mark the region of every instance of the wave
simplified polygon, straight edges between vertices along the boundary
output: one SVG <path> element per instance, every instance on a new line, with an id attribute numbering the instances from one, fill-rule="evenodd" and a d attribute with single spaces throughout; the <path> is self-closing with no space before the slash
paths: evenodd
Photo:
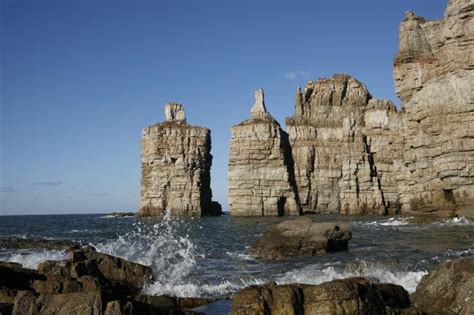
<path id="1" fill-rule="evenodd" d="M 187 232 L 186 222 L 172 217 L 170 211 L 167 211 L 161 222 L 155 224 L 151 226 L 141 222 L 134 223 L 134 230 L 120 237 L 115 241 L 96 244 L 92 244 L 99 251 L 108 254 L 116 256 L 151 267 L 154 272 L 156 281 L 147 288 L 148 292 L 156 292 L 156 294 L 170 294 L 178 296 L 183 296 L 177 294 L 191 294 L 193 290 L 190 288 L 190 284 L 185 280 L 195 266 L 197 259 L 204 256 L 198 253 L 195 246 L 191 241 Z"/>
<path id="2" fill-rule="evenodd" d="M 301 269 L 292 270 L 277 278 L 277 284 L 283 284 L 298 283 L 316 285 L 329 281 L 351 277 L 363 277 L 375 279 L 382 283 L 392 283 L 400 285 L 406 289 L 410 293 L 414 292 L 422 277 L 427 274 L 427 270 L 409 271 L 394 271 L 386 268 L 362 261 L 360 270 L 356 271 L 339 271 L 334 268 L 334 266 L 325 267 L 325 268 L 318 264 L 311 265 Z"/>
<path id="3" fill-rule="evenodd" d="M 3 261 L 13 262 L 21 264 L 24 268 L 33 269 L 37 269 L 39 264 L 43 262 L 48 260 L 57 261 L 64 260 L 68 259 L 69 255 L 66 251 L 55 251 L 43 250 L 41 251 L 33 251 L 16 253 L 12 253 L 4 254 L 0 256 L 0 260 Z"/>
<path id="4" fill-rule="evenodd" d="M 473 222 L 468 219 L 464 217 L 454 217 L 456 218 L 447 219 L 440 221 L 433 222 L 432 224 L 436 226 L 468 226 L 473 225 Z"/>
<path id="5" fill-rule="evenodd" d="M 408 221 L 414 217 L 402 217 L 400 218 L 391 218 L 383 220 L 369 221 L 358 221 L 354 222 L 355 225 L 376 226 L 402 226 L 409 225 L 411 221 Z"/>

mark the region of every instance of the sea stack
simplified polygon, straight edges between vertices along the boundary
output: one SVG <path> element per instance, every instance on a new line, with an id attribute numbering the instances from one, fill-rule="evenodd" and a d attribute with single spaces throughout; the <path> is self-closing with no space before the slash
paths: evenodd
<path id="1" fill-rule="evenodd" d="M 298 89 L 296 96 L 294 116 L 286 119 L 286 123 L 293 154 L 295 176 L 300 202 L 305 212 L 329 212 L 349 214 L 386 214 L 388 205 L 380 185 L 380 175 L 375 165 L 369 139 L 364 132 L 366 108 L 372 97 L 366 87 L 362 83 L 348 75 L 336 75 L 332 77 L 308 82 L 302 91 Z"/>
<path id="2" fill-rule="evenodd" d="M 175 103 L 168 103 L 165 107 L 165 122 L 150 126 L 143 129 L 141 141 L 141 195 L 139 216 L 156 216 L 163 215 L 168 209 L 172 215 L 183 216 L 197 216 L 216 215 L 220 214 L 218 204 L 212 201 L 212 193 L 210 185 L 210 171 L 212 163 L 211 146 L 211 132 L 207 128 L 192 126 L 187 123 L 183 105 Z"/>
<path id="3" fill-rule="evenodd" d="M 281 129 L 279 124 L 270 114 L 267 110 L 264 101 L 264 91 L 260 89 L 255 92 L 255 103 L 251 109 L 251 118 L 231 128 L 231 135 L 228 182 L 229 186 L 228 198 L 230 214 L 234 216 L 270 216 L 299 215 L 301 212 L 295 189 L 292 173 L 292 160 L 291 149 L 288 142 L 288 135 Z"/>
<path id="4" fill-rule="evenodd" d="M 398 177 L 400 198 L 403 213 L 417 213 L 422 214 L 474 216 L 474 99 L 473 95 L 474 81 L 474 29 L 473 25 L 474 7 L 472 0 L 450 0 L 442 20 L 428 21 L 408 11 L 400 27 L 400 45 L 394 61 L 393 74 L 397 93 L 400 98 L 402 110 L 406 113 L 403 126 L 404 146 L 403 161 Z"/>

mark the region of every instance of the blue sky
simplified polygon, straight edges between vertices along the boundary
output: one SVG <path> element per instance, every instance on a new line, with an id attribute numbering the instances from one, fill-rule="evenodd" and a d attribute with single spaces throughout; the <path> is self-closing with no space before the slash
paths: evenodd
<path id="1" fill-rule="evenodd" d="M 227 210 L 227 164 L 230 127 L 249 117 L 255 88 L 264 87 L 268 111 L 284 125 L 284 118 L 293 114 L 295 89 L 310 79 L 331 76 L 335 73 L 349 73 L 365 83 L 374 96 L 392 99 L 398 104 L 392 79 L 392 60 L 398 46 L 398 27 L 405 11 L 409 9 L 428 19 L 441 19 L 447 0 L 275 1 L 266 0 L 220 1 L 178 0 L 174 1 L 36 0 L 1 0 L 0 31 L 0 214 L 88 213 L 121 210 L 137 211 L 139 201 L 140 159 L 139 141 L 142 127 L 164 120 L 164 103 L 174 101 L 185 105 L 188 123 L 211 128 L 214 160 L 212 171 L 212 185 L 214 196 Z"/>

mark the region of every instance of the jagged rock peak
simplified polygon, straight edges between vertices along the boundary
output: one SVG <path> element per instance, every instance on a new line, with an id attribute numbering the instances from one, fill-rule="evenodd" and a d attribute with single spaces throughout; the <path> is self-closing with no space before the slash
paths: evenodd
<path id="1" fill-rule="evenodd" d="M 252 108 L 251 109 L 251 117 L 254 118 L 259 118 L 266 117 L 269 115 L 267 110 L 265 106 L 264 97 L 264 93 L 263 89 L 260 88 L 255 91 L 255 102 Z"/>
<path id="2" fill-rule="evenodd" d="M 176 103 L 167 103 L 165 107 L 165 121 L 168 122 L 181 123 L 186 124 L 186 118 L 185 114 L 184 107 L 182 104 Z"/>

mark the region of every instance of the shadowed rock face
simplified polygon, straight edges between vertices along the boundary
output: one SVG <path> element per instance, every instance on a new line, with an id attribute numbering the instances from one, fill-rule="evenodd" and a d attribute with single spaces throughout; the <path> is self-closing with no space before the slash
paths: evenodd
<path id="1" fill-rule="evenodd" d="M 210 171 L 212 163 L 210 129 L 192 126 L 187 124 L 183 106 L 175 103 L 169 103 L 165 107 L 166 122 L 147 127 L 142 132 L 141 146 L 142 150 L 141 155 L 141 198 L 139 216 L 152 216 L 163 215 L 168 208 L 173 215 L 188 216 L 220 215 L 220 210 L 212 200 L 212 192 L 210 186 Z"/>
<path id="2" fill-rule="evenodd" d="M 230 145 L 229 168 L 228 178 L 229 188 L 228 196 L 230 213 L 235 216 L 271 216 L 294 215 L 300 214 L 300 208 L 295 189 L 292 168 L 292 160 L 291 149 L 288 143 L 287 134 L 281 129 L 279 124 L 267 111 L 264 104 L 263 89 L 255 92 L 256 101 L 251 110 L 251 118 L 231 128 L 232 137 Z"/>
<path id="3" fill-rule="evenodd" d="M 400 197 L 403 213 L 433 213 L 441 215 L 457 214 L 470 216 L 474 215 L 474 129 L 474 99 L 472 94 L 474 81 L 474 28 L 473 24 L 474 8 L 472 1 L 460 0 L 450 0 L 443 19 L 432 21 L 427 21 L 408 11 L 400 27 L 400 47 L 394 61 L 394 76 L 397 93 L 400 97 L 405 114 L 403 127 L 404 151 L 398 179 Z"/>

